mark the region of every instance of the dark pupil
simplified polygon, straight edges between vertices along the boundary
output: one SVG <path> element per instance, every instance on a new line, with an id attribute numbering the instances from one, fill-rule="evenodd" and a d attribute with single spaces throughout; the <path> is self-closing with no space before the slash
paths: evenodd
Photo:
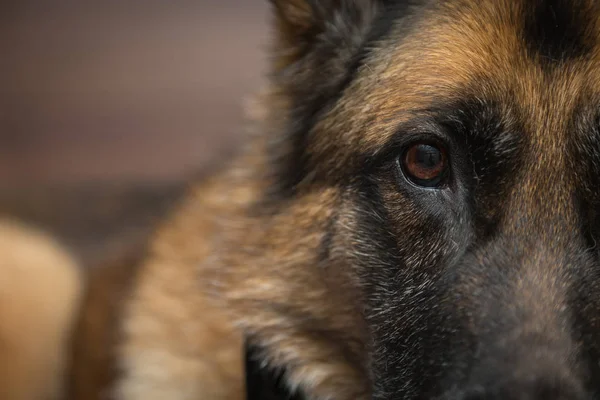
<path id="1" fill-rule="evenodd" d="M 415 157 L 416 161 L 422 168 L 429 169 L 434 169 L 439 166 L 442 161 L 442 155 L 440 151 L 434 147 L 428 145 L 422 144 L 417 146 Z"/>

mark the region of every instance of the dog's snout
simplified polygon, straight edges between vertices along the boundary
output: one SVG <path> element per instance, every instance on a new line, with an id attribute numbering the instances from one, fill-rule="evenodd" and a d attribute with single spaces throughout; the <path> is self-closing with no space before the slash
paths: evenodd
<path id="1" fill-rule="evenodd" d="M 586 262 L 575 250 L 567 246 L 562 248 L 540 241 L 532 241 L 526 246 L 511 239 L 499 237 L 497 241 L 478 251 L 472 259 L 467 259 L 459 271 L 461 281 L 457 291 L 465 300 L 461 310 L 468 335 L 456 340 L 470 350 L 466 354 L 457 356 L 464 364 L 462 371 L 454 373 L 463 381 L 455 386 L 456 391 L 445 399 L 452 400 L 590 400 L 587 366 L 580 352 L 579 334 L 572 329 L 577 318 L 570 308 L 571 299 L 558 277 Z M 476 281 L 471 276 L 479 276 Z"/>

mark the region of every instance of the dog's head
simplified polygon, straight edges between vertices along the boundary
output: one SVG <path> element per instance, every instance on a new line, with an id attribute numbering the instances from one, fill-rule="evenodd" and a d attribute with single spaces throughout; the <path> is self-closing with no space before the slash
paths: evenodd
<path id="1" fill-rule="evenodd" d="M 314 209 L 329 208 L 331 212 L 314 215 L 326 232 L 320 239 L 318 268 L 337 268 L 345 287 L 358 287 L 368 337 L 366 366 L 376 399 L 591 399 L 600 397 L 600 254 L 598 248 L 600 212 L 600 3 L 593 0 L 460 0 L 453 1 L 301 0 L 272 0 L 275 22 L 273 59 L 271 119 L 274 129 L 268 145 L 273 182 L 266 197 L 281 210 L 316 193 L 335 193 L 333 201 L 313 202 Z M 305 337 L 316 334 L 304 329 Z"/>

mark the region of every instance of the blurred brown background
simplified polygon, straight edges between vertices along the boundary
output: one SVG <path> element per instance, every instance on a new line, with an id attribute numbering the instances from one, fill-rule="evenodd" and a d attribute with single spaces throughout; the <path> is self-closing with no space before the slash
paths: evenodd
<path id="1" fill-rule="evenodd" d="M 178 183 L 191 172 L 204 169 L 240 140 L 243 100 L 261 85 L 268 31 L 267 0 L 55 0 L 6 0 L 0 3 L 0 190 L 0 214 L 16 215 L 52 230 L 84 256 L 94 257 L 129 246 L 166 210 L 180 188 Z"/>
<path id="2" fill-rule="evenodd" d="M 172 180 L 215 159 L 240 133 L 241 107 L 243 99 L 257 87 L 262 73 L 267 29 L 266 0 L 201 0 L 197 1 L 121 0 L 75 0 L 69 1 L 11 0 L 0 6 L 0 46 L 2 53 L 0 64 L 0 182 L 2 186 L 29 185 L 41 182 L 75 182 L 95 180 L 132 180 L 149 179 Z"/>

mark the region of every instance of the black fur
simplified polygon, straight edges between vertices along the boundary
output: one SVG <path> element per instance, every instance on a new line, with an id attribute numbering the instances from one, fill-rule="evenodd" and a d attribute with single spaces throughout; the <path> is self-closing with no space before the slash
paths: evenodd
<path id="1" fill-rule="evenodd" d="M 353 190 L 360 211 L 359 228 L 353 234 L 356 245 L 355 252 L 364 256 L 352 261 L 361 265 L 362 279 L 368 302 L 366 312 L 373 327 L 372 333 L 374 344 L 373 365 L 375 399 L 412 398 L 431 391 L 443 372 L 441 366 L 452 360 L 441 350 L 450 347 L 452 335 L 444 335 L 438 328 L 446 329 L 451 326 L 450 315 L 433 304 L 442 304 L 444 289 L 435 284 L 443 270 L 438 267 L 448 255 L 448 250 L 443 244 L 446 234 L 439 229 L 440 219 L 433 215 L 420 222 L 419 238 L 399 236 L 389 213 L 396 211 L 383 201 L 379 178 L 371 177 L 366 178 Z M 415 275 L 412 271 L 413 265 L 407 265 L 406 259 L 414 252 L 421 252 L 428 255 L 430 267 Z M 433 206 L 437 203 L 436 199 L 423 200 Z M 420 314 L 426 314 L 428 319 L 413 318 Z M 415 208 L 421 200 L 415 197 Z"/>
<path id="2" fill-rule="evenodd" d="M 497 228 L 501 221 L 503 210 L 495 206 L 507 199 L 508 191 L 517 178 L 527 151 L 527 145 L 519 110 L 511 109 L 510 105 L 502 107 L 496 99 L 485 100 L 465 95 L 461 100 L 445 105 L 440 105 L 436 112 L 436 119 L 448 132 L 448 136 L 454 138 L 455 146 L 453 153 L 461 159 L 463 165 L 456 165 L 455 170 L 466 183 L 470 194 L 468 202 L 477 229 L 476 236 L 478 241 L 482 242 L 496 233 Z"/>
<path id="3" fill-rule="evenodd" d="M 246 342 L 245 355 L 246 389 L 246 396 L 247 400 L 306 400 L 305 396 L 301 394 L 292 394 L 288 388 L 286 387 L 282 371 L 277 371 L 267 366 L 261 365 L 261 357 L 257 354 L 261 353 L 257 349 L 250 344 Z"/>
<path id="4" fill-rule="evenodd" d="M 594 44 L 587 32 L 588 25 L 597 14 L 589 12 L 580 2 L 569 0 L 533 0 L 529 6 L 529 12 L 524 14 L 524 39 L 531 52 L 542 57 L 544 62 L 553 61 L 563 61 L 572 58 L 583 57 L 593 49 Z"/>

